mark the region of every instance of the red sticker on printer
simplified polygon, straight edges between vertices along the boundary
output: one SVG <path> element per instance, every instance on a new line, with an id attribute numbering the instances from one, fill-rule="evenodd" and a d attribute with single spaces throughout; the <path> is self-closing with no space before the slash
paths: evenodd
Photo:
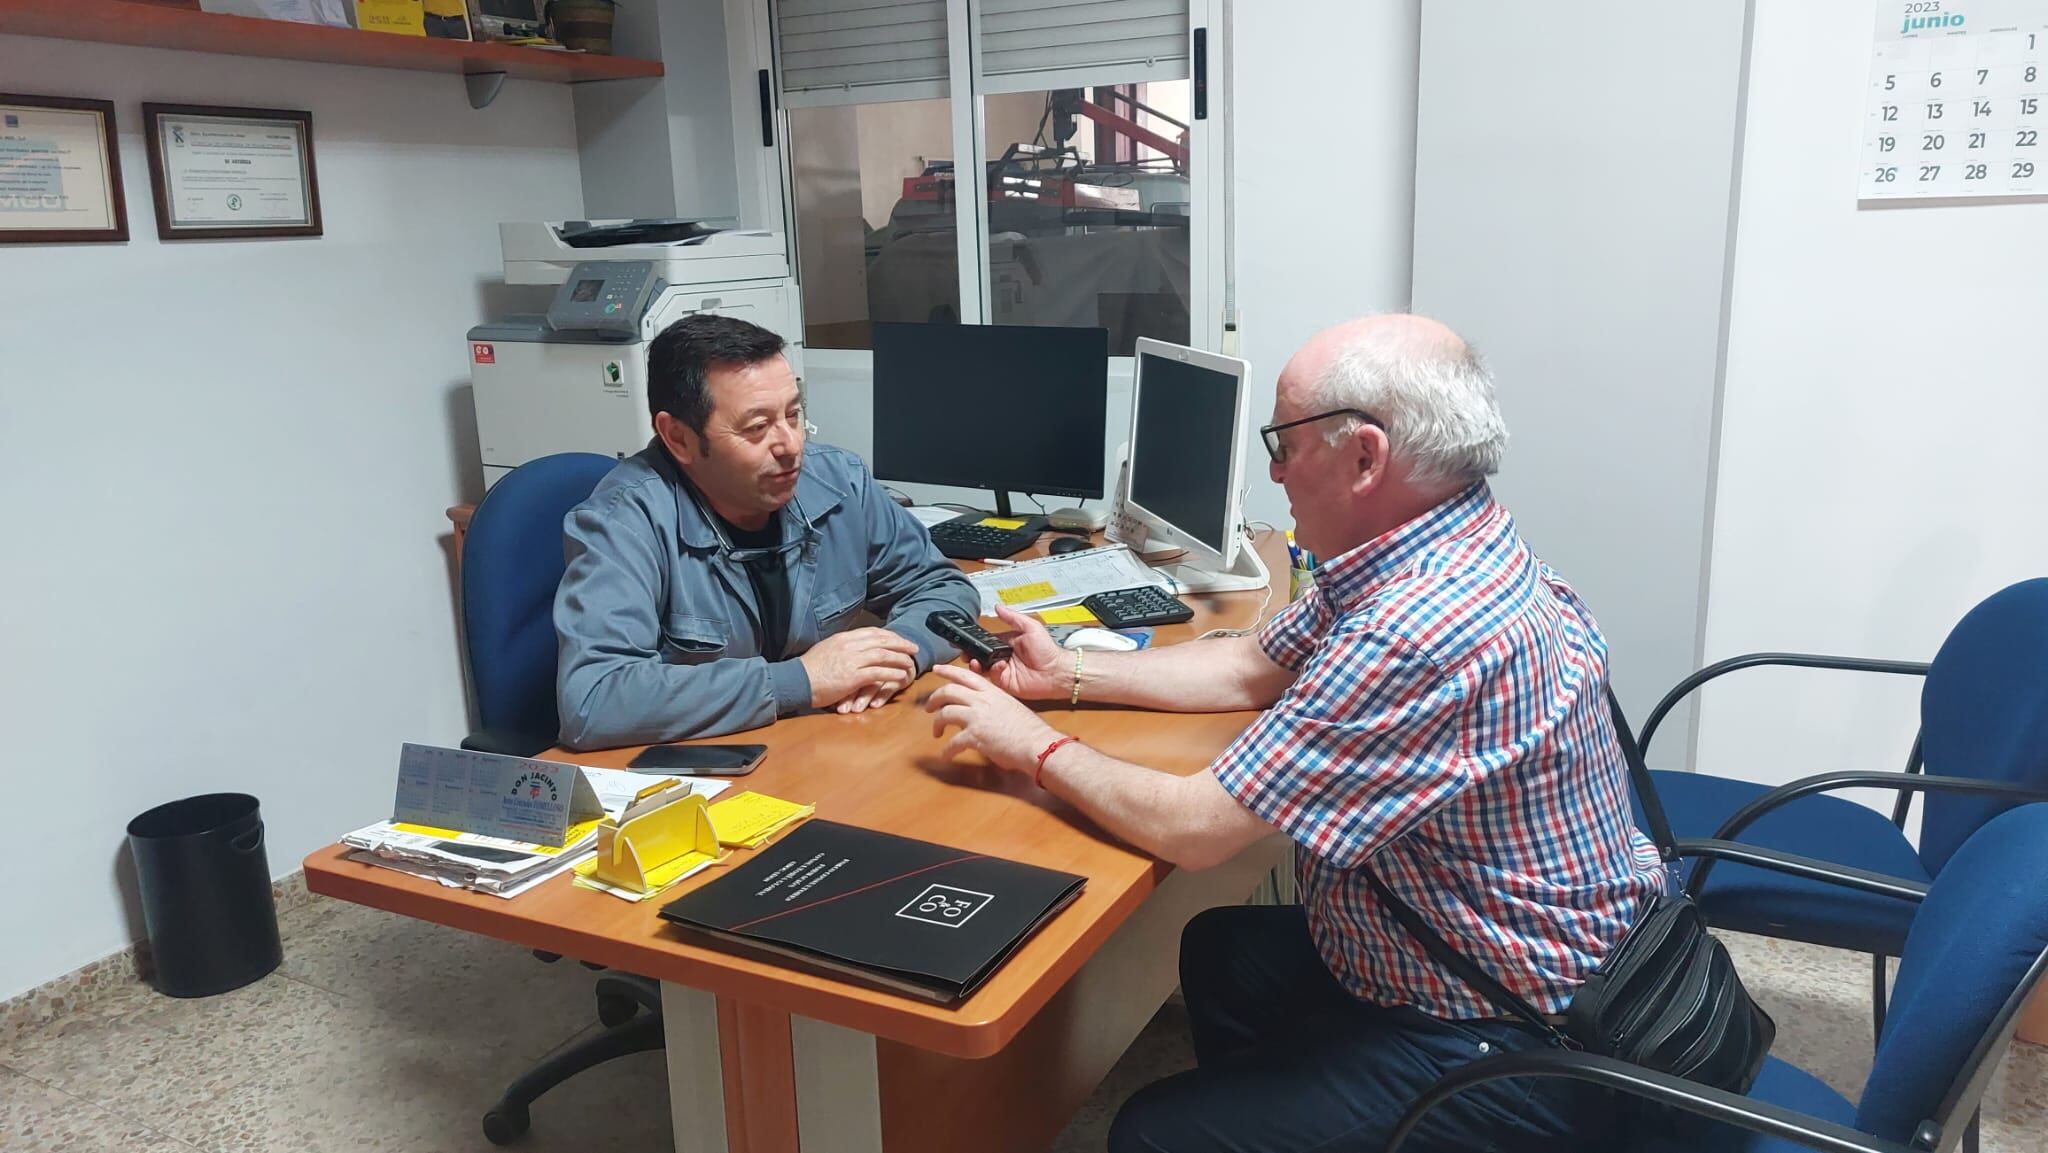
<path id="1" fill-rule="evenodd" d="M 495 357 L 494 346 L 489 343 L 477 342 L 472 345 L 473 362 L 477 364 L 495 364 Z"/>

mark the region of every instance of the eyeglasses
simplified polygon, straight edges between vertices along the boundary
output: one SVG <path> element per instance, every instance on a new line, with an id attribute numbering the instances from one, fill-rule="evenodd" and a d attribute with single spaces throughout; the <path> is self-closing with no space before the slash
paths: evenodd
<path id="1" fill-rule="evenodd" d="M 1283 423 L 1264 426 L 1259 430 L 1266 449 L 1273 463 L 1281 464 L 1286 462 L 1287 452 L 1278 435 L 1282 431 L 1340 416 L 1353 418 L 1376 427 L 1384 428 L 1383 423 L 1369 414 L 1355 409 L 1343 408 L 1328 411 Z"/>

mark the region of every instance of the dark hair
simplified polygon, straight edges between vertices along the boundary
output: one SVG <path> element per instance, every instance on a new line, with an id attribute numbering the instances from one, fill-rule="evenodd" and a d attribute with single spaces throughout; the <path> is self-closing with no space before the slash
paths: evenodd
<path id="1" fill-rule="evenodd" d="M 712 407 L 707 385 L 708 372 L 714 366 L 751 366 L 782 353 L 786 343 L 782 337 L 762 327 L 740 319 L 712 314 L 692 314 L 670 325 L 654 339 L 648 351 L 647 373 L 650 416 L 666 411 L 703 437 Z"/>

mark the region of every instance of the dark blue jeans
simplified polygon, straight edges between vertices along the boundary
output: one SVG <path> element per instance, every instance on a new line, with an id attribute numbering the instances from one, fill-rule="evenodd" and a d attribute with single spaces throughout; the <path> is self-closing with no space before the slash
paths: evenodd
<path id="1" fill-rule="evenodd" d="M 1246 906 L 1212 909 L 1191 920 L 1182 937 L 1180 973 L 1199 1068 L 1163 1080 L 1134 1095 L 1116 1117 L 1108 1142 L 1113 1153 L 1379 1153 L 1411 1102 L 1446 1071 L 1491 1054 L 1542 1047 L 1548 1042 L 1529 1026 L 1500 1020 L 1441 1021 L 1409 1008 L 1383 1008 L 1356 999 L 1331 976 L 1314 945 L 1301 907 Z M 1609 1143 L 1613 1104 L 1606 1090 L 1558 1079 L 1488 1083 L 1439 1106 L 1403 1147 L 1404 1153 L 1599 1149 Z"/>

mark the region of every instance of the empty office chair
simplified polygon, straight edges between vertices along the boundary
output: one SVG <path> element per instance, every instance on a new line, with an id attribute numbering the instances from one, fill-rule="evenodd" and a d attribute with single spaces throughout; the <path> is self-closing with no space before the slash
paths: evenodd
<path id="1" fill-rule="evenodd" d="M 1393 1153 L 1430 1110 L 1468 1087 L 1496 1080 L 1538 1076 L 1573 1077 L 1719 1122 L 1713 1126 L 1687 1117 L 1670 1133 L 1657 1123 L 1636 1127 L 1627 1149 L 1771 1153 L 1809 1148 L 1876 1153 L 1944 1153 L 1974 1141 L 1974 1119 L 1981 1096 L 2011 1038 L 2021 1005 L 2048 967 L 2048 806 L 2030 803 L 1989 820 L 1954 851 L 1923 897 L 1895 889 L 1884 894 L 1915 906 L 1891 1003 L 1872 1069 L 1857 1106 L 1805 1071 L 1772 1057 L 1747 1096 L 1720 1091 L 1608 1058 L 1556 1049 L 1478 1060 L 1444 1077 L 1412 1105 L 1387 1148 Z M 1702 860 L 1730 851 L 1753 864 L 1852 890 L 1875 891 L 1890 883 L 1751 847 L 1726 844 L 1692 846 Z M 1782 1016 L 1782 1029 L 1799 1029 L 1797 1016 Z"/>
<path id="2" fill-rule="evenodd" d="M 1923 890 L 1943 869 L 1958 845 L 1989 818 L 2021 802 L 2048 800 L 2048 578 L 2012 584 L 1978 604 L 1951 631 L 1931 664 L 1777 653 L 1750 654 L 1719 662 L 1682 681 L 1651 712 L 1640 735 L 1645 751 L 1664 717 L 1683 697 L 1714 678 L 1740 669 L 1778 665 L 1923 676 L 1920 731 L 1903 772 L 1834 772 L 1775 787 L 1705 774 L 1632 768 L 1643 825 L 1669 857 L 1684 855 L 1685 842 L 1701 839 L 1737 841 L 1892 878 Z M 1716 928 L 1803 941 L 1872 954 L 1873 1027 L 1881 1032 L 1885 1009 L 1885 957 L 1898 956 L 1913 918 L 1913 901 L 1875 890 L 1842 890 L 1798 875 L 1736 863 L 1696 863 L 1687 884 Z M 1851 787 L 1878 787 L 1899 793 L 1891 818 L 1856 802 L 1824 794 Z M 1914 797 L 1925 792 L 1920 846 L 1916 849 L 1902 831 Z M 1646 812 L 1654 806 L 1668 818 L 1669 832 L 1658 832 Z"/>
<path id="3" fill-rule="evenodd" d="M 465 651 L 480 727 L 462 742 L 463 748 L 520 756 L 531 756 L 556 744 L 559 724 L 556 702 L 557 641 L 551 617 L 555 593 L 565 570 L 562 527 L 566 514 L 585 499 L 617 462 L 601 455 L 555 454 L 522 465 L 494 485 L 474 512 L 462 552 L 461 590 Z M 606 1030 L 554 1054 L 514 1082 L 483 1118 L 484 1133 L 495 1144 L 508 1144 L 530 1128 L 530 1105 L 545 1092 L 576 1074 L 623 1055 L 662 1047 L 663 1033 L 658 984 L 629 974 L 606 973 L 597 980 L 598 1015 Z M 555 954 L 537 953 L 545 962 L 560 960 Z"/>

